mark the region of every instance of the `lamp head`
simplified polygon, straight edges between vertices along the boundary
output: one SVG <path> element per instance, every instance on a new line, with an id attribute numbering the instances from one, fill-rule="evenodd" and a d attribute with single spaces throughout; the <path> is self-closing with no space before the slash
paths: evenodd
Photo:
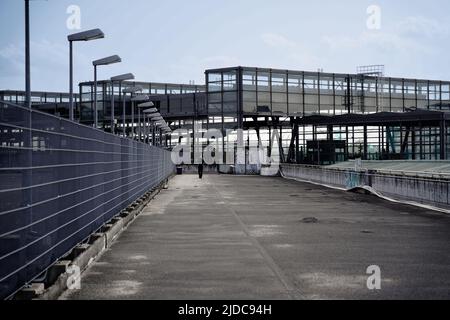
<path id="1" fill-rule="evenodd" d="M 93 61 L 93 65 L 96 66 L 104 65 L 108 65 L 121 62 L 122 61 L 120 57 L 118 55 L 115 55 Z"/>
<path id="2" fill-rule="evenodd" d="M 143 87 L 141 86 L 133 86 L 135 87 L 130 87 L 123 89 L 123 93 L 134 93 L 143 91 Z"/>
<path id="3" fill-rule="evenodd" d="M 149 108 L 154 107 L 154 103 L 152 102 L 148 102 L 140 104 L 137 106 L 140 108 Z"/>
<path id="4" fill-rule="evenodd" d="M 124 74 L 113 77 L 111 77 L 111 81 L 115 81 L 120 82 L 128 80 L 133 80 L 135 78 L 133 74 L 131 73 L 126 73 L 128 74 Z"/>
<path id="5" fill-rule="evenodd" d="M 91 29 L 93 30 L 89 30 L 69 35 L 67 40 L 71 42 L 76 41 L 88 41 L 93 40 L 100 39 L 104 38 L 104 33 L 99 29 Z"/>
<path id="6" fill-rule="evenodd" d="M 139 95 L 137 96 L 132 98 L 131 101 L 137 102 L 141 101 L 145 101 L 149 99 L 149 96 L 147 95 Z"/>
<path id="7" fill-rule="evenodd" d="M 142 112 L 145 114 L 153 114 L 157 113 L 157 109 L 155 108 L 149 108 L 151 109 L 147 109 Z"/>
<path id="8" fill-rule="evenodd" d="M 156 120 L 160 120 L 163 119 L 160 114 L 159 112 L 155 112 L 157 113 L 153 113 L 149 115 L 149 117 Z M 156 119 L 157 118 L 159 119 Z"/>

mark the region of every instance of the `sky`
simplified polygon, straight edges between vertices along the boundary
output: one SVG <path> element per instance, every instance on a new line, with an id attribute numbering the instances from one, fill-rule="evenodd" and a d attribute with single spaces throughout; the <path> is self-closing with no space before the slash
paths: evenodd
<path id="1" fill-rule="evenodd" d="M 68 49 L 67 34 L 99 27 L 105 34 L 105 39 L 74 43 L 74 83 L 93 80 L 93 60 L 116 54 L 121 56 L 123 63 L 99 68 L 99 79 L 108 79 L 112 76 L 132 72 L 138 81 L 204 84 L 205 69 L 243 65 L 244 66 L 314 71 L 322 68 L 325 72 L 354 73 L 359 65 L 385 64 L 387 76 L 425 79 L 450 80 L 450 24 L 448 20 L 449 0 L 418 1 L 414 0 L 339 0 L 190 0 L 32 0 L 30 4 L 31 34 L 32 91 L 68 91 Z M 24 90 L 24 0 L 0 0 L 0 89 Z M 73 12 L 67 12 L 74 6 L 80 9 L 80 15 L 74 19 Z M 81 24 L 67 24 L 67 20 Z"/>

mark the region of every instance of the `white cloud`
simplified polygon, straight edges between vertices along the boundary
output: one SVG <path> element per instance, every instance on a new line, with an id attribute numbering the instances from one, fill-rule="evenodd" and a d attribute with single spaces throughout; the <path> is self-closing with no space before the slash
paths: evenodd
<path id="1" fill-rule="evenodd" d="M 221 56 L 213 56 L 204 58 L 200 60 L 200 62 L 207 70 L 207 68 L 211 68 L 230 67 L 237 66 L 240 64 L 240 60 L 236 57 L 235 57 L 223 55 Z"/>
<path id="2" fill-rule="evenodd" d="M 31 41 L 30 45 L 31 57 L 31 71 L 33 90 L 53 90 L 57 91 L 61 90 L 60 76 L 68 73 L 68 56 L 69 52 L 68 45 L 53 43 L 47 40 Z M 0 49 L 0 69 L 2 74 L 0 80 L 0 88 L 5 87 L 15 87 L 19 88 L 23 87 L 23 80 L 25 69 L 25 48 L 23 43 L 11 43 Z M 76 66 L 85 65 L 90 65 L 90 60 L 82 52 L 77 51 L 75 57 Z M 87 68 L 78 68 L 75 77 L 75 84 L 89 71 Z M 7 81 L 8 78 L 17 80 Z"/>
<path id="3" fill-rule="evenodd" d="M 24 70 L 24 61 L 25 57 L 23 48 L 21 48 L 14 44 L 10 44 L 0 49 L 0 66 L 3 73 L 7 70 L 10 72 L 19 72 Z"/>
<path id="4" fill-rule="evenodd" d="M 346 50 L 360 50 L 365 49 L 372 50 L 372 52 L 385 53 L 407 53 L 411 54 L 415 53 L 430 54 L 434 52 L 433 48 L 413 39 L 401 36 L 395 33 L 371 32 L 364 32 L 356 37 L 342 36 L 325 36 L 321 39 L 328 48 L 335 51 Z"/>
<path id="5" fill-rule="evenodd" d="M 153 70 L 152 76 L 158 78 L 158 81 L 163 81 L 174 82 L 174 79 L 180 79 L 176 81 L 188 83 L 187 82 L 194 79 L 197 84 L 204 83 L 204 70 L 210 69 L 239 66 L 241 62 L 239 58 L 233 56 L 223 55 L 216 56 L 199 57 L 193 56 L 186 56 L 175 63 L 170 64 L 168 68 L 164 67 L 157 70 Z"/>
<path id="6" fill-rule="evenodd" d="M 411 16 L 406 18 L 398 23 L 397 28 L 400 34 L 408 36 L 424 36 L 430 38 L 437 36 L 448 36 L 450 32 L 449 27 L 441 23 L 437 20 L 431 19 L 421 16 Z"/>
<path id="7" fill-rule="evenodd" d="M 24 52 L 15 45 L 13 44 L 9 44 L 9 45 L 5 47 L 0 49 L 0 55 L 2 58 L 9 59 L 13 58 L 22 57 L 24 56 Z"/>
<path id="8" fill-rule="evenodd" d="M 304 46 L 300 43 L 290 39 L 283 35 L 275 33 L 263 33 L 260 37 L 264 44 L 272 49 L 272 50 L 268 52 L 270 59 L 270 64 L 273 68 L 288 69 L 295 69 L 315 70 L 321 66 L 321 61 L 316 54 L 313 53 L 313 48 Z"/>
<path id="9" fill-rule="evenodd" d="M 288 39 L 282 35 L 274 33 L 266 33 L 261 35 L 261 38 L 265 44 L 270 46 L 272 47 L 281 48 L 279 47 L 288 48 L 293 48 L 298 47 L 297 43 Z"/>
<path id="10" fill-rule="evenodd" d="M 55 64 L 60 65 L 66 65 L 68 60 L 68 48 L 60 44 L 51 43 L 47 40 L 43 40 L 38 42 L 32 41 L 30 44 L 31 57 L 34 67 L 39 68 L 41 64 L 55 66 Z M 23 65 L 24 63 L 25 51 L 24 44 L 10 44 L 0 49 L 0 57 L 11 63 Z M 77 59 L 86 60 L 82 54 L 77 54 Z"/>
<path id="11" fill-rule="evenodd" d="M 427 40 L 436 36 L 448 34 L 448 28 L 442 27 L 438 21 L 428 19 L 421 17 L 408 17 L 398 23 L 390 30 L 383 29 L 379 31 L 365 31 L 354 36 L 343 35 L 323 36 L 321 41 L 331 50 L 337 51 L 350 50 L 357 50 L 368 49 L 375 53 L 396 53 L 409 55 L 418 54 L 432 54 L 436 52 L 436 48 L 429 44 Z"/>

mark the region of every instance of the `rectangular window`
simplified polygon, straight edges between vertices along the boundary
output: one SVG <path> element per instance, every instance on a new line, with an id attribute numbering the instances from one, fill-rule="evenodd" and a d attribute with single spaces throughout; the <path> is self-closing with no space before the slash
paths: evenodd
<path id="1" fill-rule="evenodd" d="M 208 90 L 209 92 L 213 92 L 222 91 L 222 74 L 220 73 L 209 73 L 207 79 L 208 77 Z"/>
<path id="2" fill-rule="evenodd" d="M 258 91 L 263 91 L 267 92 L 270 90 L 269 81 L 269 73 L 263 72 L 262 73 L 258 73 L 257 77 Z"/>
<path id="3" fill-rule="evenodd" d="M 442 109 L 445 110 L 449 110 L 450 108 L 450 84 L 448 83 L 443 83 L 441 87 L 442 89 L 441 95 L 442 103 Z"/>
<path id="4" fill-rule="evenodd" d="M 278 113 L 287 114 L 287 94 L 285 93 L 273 93 L 272 96 L 272 112 L 274 113 Z"/>
<path id="5" fill-rule="evenodd" d="M 231 71 L 223 73 L 223 90 L 227 91 L 236 90 L 237 90 L 237 80 L 236 71 Z"/>
<path id="6" fill-rule="evenodd" d="M 258 92 L 258 99 L 257 112 L 260 113 L 269 113 L 271 112 L 270 93 L 268 92 Z"/>
<path id="7" fill-rule="evenodd" d="M 237 92 L 224 92 L 223 97 L 224 104 L 223 105 L 223 110 L 224 114 L 233 114 L 233 115 L 237 113 Z"/>
<path id="8" fill-rule="evenodd" d="M 303 89 L 302 76 L 303 75 L 295 75 L 289 74 L 288 79 L 288 89 L 289 93 L 301 93 Z"/>
<path id="9" fill-rule="evenodd" d="M 272 91 L 275 92 L 286 92 L 287 88 L 286 83 L 286 74 L 274 73 L 272 75 Z"/>
<path id="10" fill-rule="evenodd" d="M 428 87 L 427 82 L 418 82 L 417 85 L 417 108 L 422 109 L 427 109 L 428 107 Z"/>
<path id="11" fill-rule="evenodd" d="M 256 78 L 256 72 L 250 71 L 244 71 L 243 76 L 242 83 L 243 81 L 243 89 L 246 90 L 256 90 L 257 83 Z"/>
<path id="12" fill-rule="evenodd" d="M 222 74 L 220 73 L 209 73 L 208 76 L 208 82 L 221 82 L 222 80 Z"/>
<path id="13" fill-rule="evenodd" d="M 303 96 L 304 95 L 300 94 L 289 93 L 288 98 L 289 102 L 288 109 L 290 115 L 294 115 L 300 116 L 303 112 Z"/>
<path id="14" fill-rule="evenodd" d="M 244 91 L 243 94 L 243 111 L 247 113 L 255 113 L 257 112 L 256 103 L 256 92 L 248 91 Z"/>

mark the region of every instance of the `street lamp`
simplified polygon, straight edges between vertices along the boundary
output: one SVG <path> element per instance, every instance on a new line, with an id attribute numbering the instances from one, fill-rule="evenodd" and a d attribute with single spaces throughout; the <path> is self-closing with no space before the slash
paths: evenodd
<path id="1" fill-rule="evenodd" d="M 150 134 L 152 129 L 153 131 L 153 127 L 152 123 L 156 117 L 159 117 L 160 115 L 157 109 L 150 106 L 154 106 L 152 102 L 148 103 L 145 103 L 140 106 L 144 106 L 150 107 L 150 108 L 143 111 L 144 115 L 144 123 L 146 123 L 145 120 L 147 117 L 148 121 L 148 126 L 145 126 L 145 133 L 147 137 L 148 141 L 150 141 Z M 153 138 L 152 141 L 153 143 Z M 148 131 L 148 135 L 147 133 Z"/>
<path id="2" fill-rule="evenodd" d="M 154 103 L 152 102 L 147 102 L 138 105 L 139 119 L 139 141 L 141 141 L 141 134 L 142 136 L 141 127 L 141 121 L 140 110 L 146 108 L 151 108 L 153 112 L 152 113 L 158 112 L 156 108 L 152 108 L 154 107 Z M 151 115 L 151 114 L 148 109 L 144 110 L 143 112 L 144 118 L 144 138 L 147 130 L 146 129 L 145 123 L 146 115 L 145 111 L 147 111 L 147 115 L 148 114 Z"/>
<path id="3" fill-rule="evenodd" d="M 168 142 L 171 132 L 171 131 L 170 127 L 166 124 L 167 125 L 162 128 L 162 132 L 164 135 L 164 143 L 167 148 L 168 146 Z"/>
<path id="4" fill-rule="evenodd" d="M 29 4 L 29 0 L 25 0 L 25 88 L 26 94 L 25 99 L 26 107 L 31 109 L 31 80 L 30 49 L 30 25 Z"/>
<path id="5" fill-rule="evenodd" d="M 149 96 L 147 95 L 139 95 L 131 99 L 133 103 L 136 102 L 141 102 L 149 100 Z M 141 137 L 141 122 L 140 109 L 141 109 L 138 104 L 138 141 L 140 141 Z"/>
<path id="6" fill-rule="evenodd" d="M 123 133 L 125 138 L 126 136 L 125 124 L 126 112 L 126 94 L 130 92 L 131 98 L 131 116 L 132 132 L 132 136 L 134 136 L 134 102 L 132 99 L 134 94 L 138 92 L 142 92 L 144 87 L 140 86 L 136 86 L 134 87 L 129 87 L 124 89 L 123 92 L 124 95 L 123 100 Z"/>
<path id="7" fill-rule="evenodd" d="M 115 55 L 101 59 L 93 61 L 94 71 L 94 125 L 96 129 L 98 126 L 98 117 L 97 98 L 97 67 L 99 66 L 108 65 L 112 64 L 119 63 L 122 61 L 120 57 L 118 55 Z"/>
<path id="8" fill-rule="evenodd" d="M 138 95 L 134 97 L 133 96 L 132 101 L 146 101 L 150 98 L 149 97 L 148 95 Z"/>
<path id="9" fill-rule="evenodd" d="M 69 116 L 70 120 L 74 121 L 73 98 L 73 42 L 82 41 L 88 41 L 100 39 L 104 38 L 104 34 L 99 28 L 90 30 L 74 34 L 68 36 L 69 46 L 69 86 Z"/>
<path id="10" fill-rule="evenodd" d="M 164 121 L 162 116 L 158 113 L 159 114 L 156 114 L 151 117 L 151 121 L 153 122 L 152 129 L 152 145 L 155 145 L 156 137 L 156 130 L 158 127 L 157 123 Z"/>
<path id="11" fill-rule="evenodd" d="M 158 113 L 156 108 L 149 108 L 151 109 L 147 109 L 143 111 L 144 114 L 149 115 L 150 118 L 155 117 L 155 115 L 159 115 L 159 113 Z"/>
<path id="12" fill-rule="evenodd" d="M 153 139 L 153 144 L 155 145 L 156 140 L 155 137 L 155 131 L 158 131 L 159 133 L 159 145 L 163 144 L 162 143 L 162 132 L 163 122 L 159 121 L 153 123 L 154 132 Z M 162 121 L 164 121 L 163 119 Z"/>
<path id="13" fill-rule="evenodd" d="M 114 82 L 118 82 L 119 84 L 119 95 L 121 95 L 120 89 L 122 81 L 133 80 L 135 76 L 131 73 L 126 73 L 128 74 L 123 74 L 118 76 L 112 77 L 111 78 L 111 91 L 112 95 L 111 102 L 111 133 L 114 134 L 115 132 L 114 120 L 115 112 L 114 107 L 115 109 L 114 92 Z"/>

